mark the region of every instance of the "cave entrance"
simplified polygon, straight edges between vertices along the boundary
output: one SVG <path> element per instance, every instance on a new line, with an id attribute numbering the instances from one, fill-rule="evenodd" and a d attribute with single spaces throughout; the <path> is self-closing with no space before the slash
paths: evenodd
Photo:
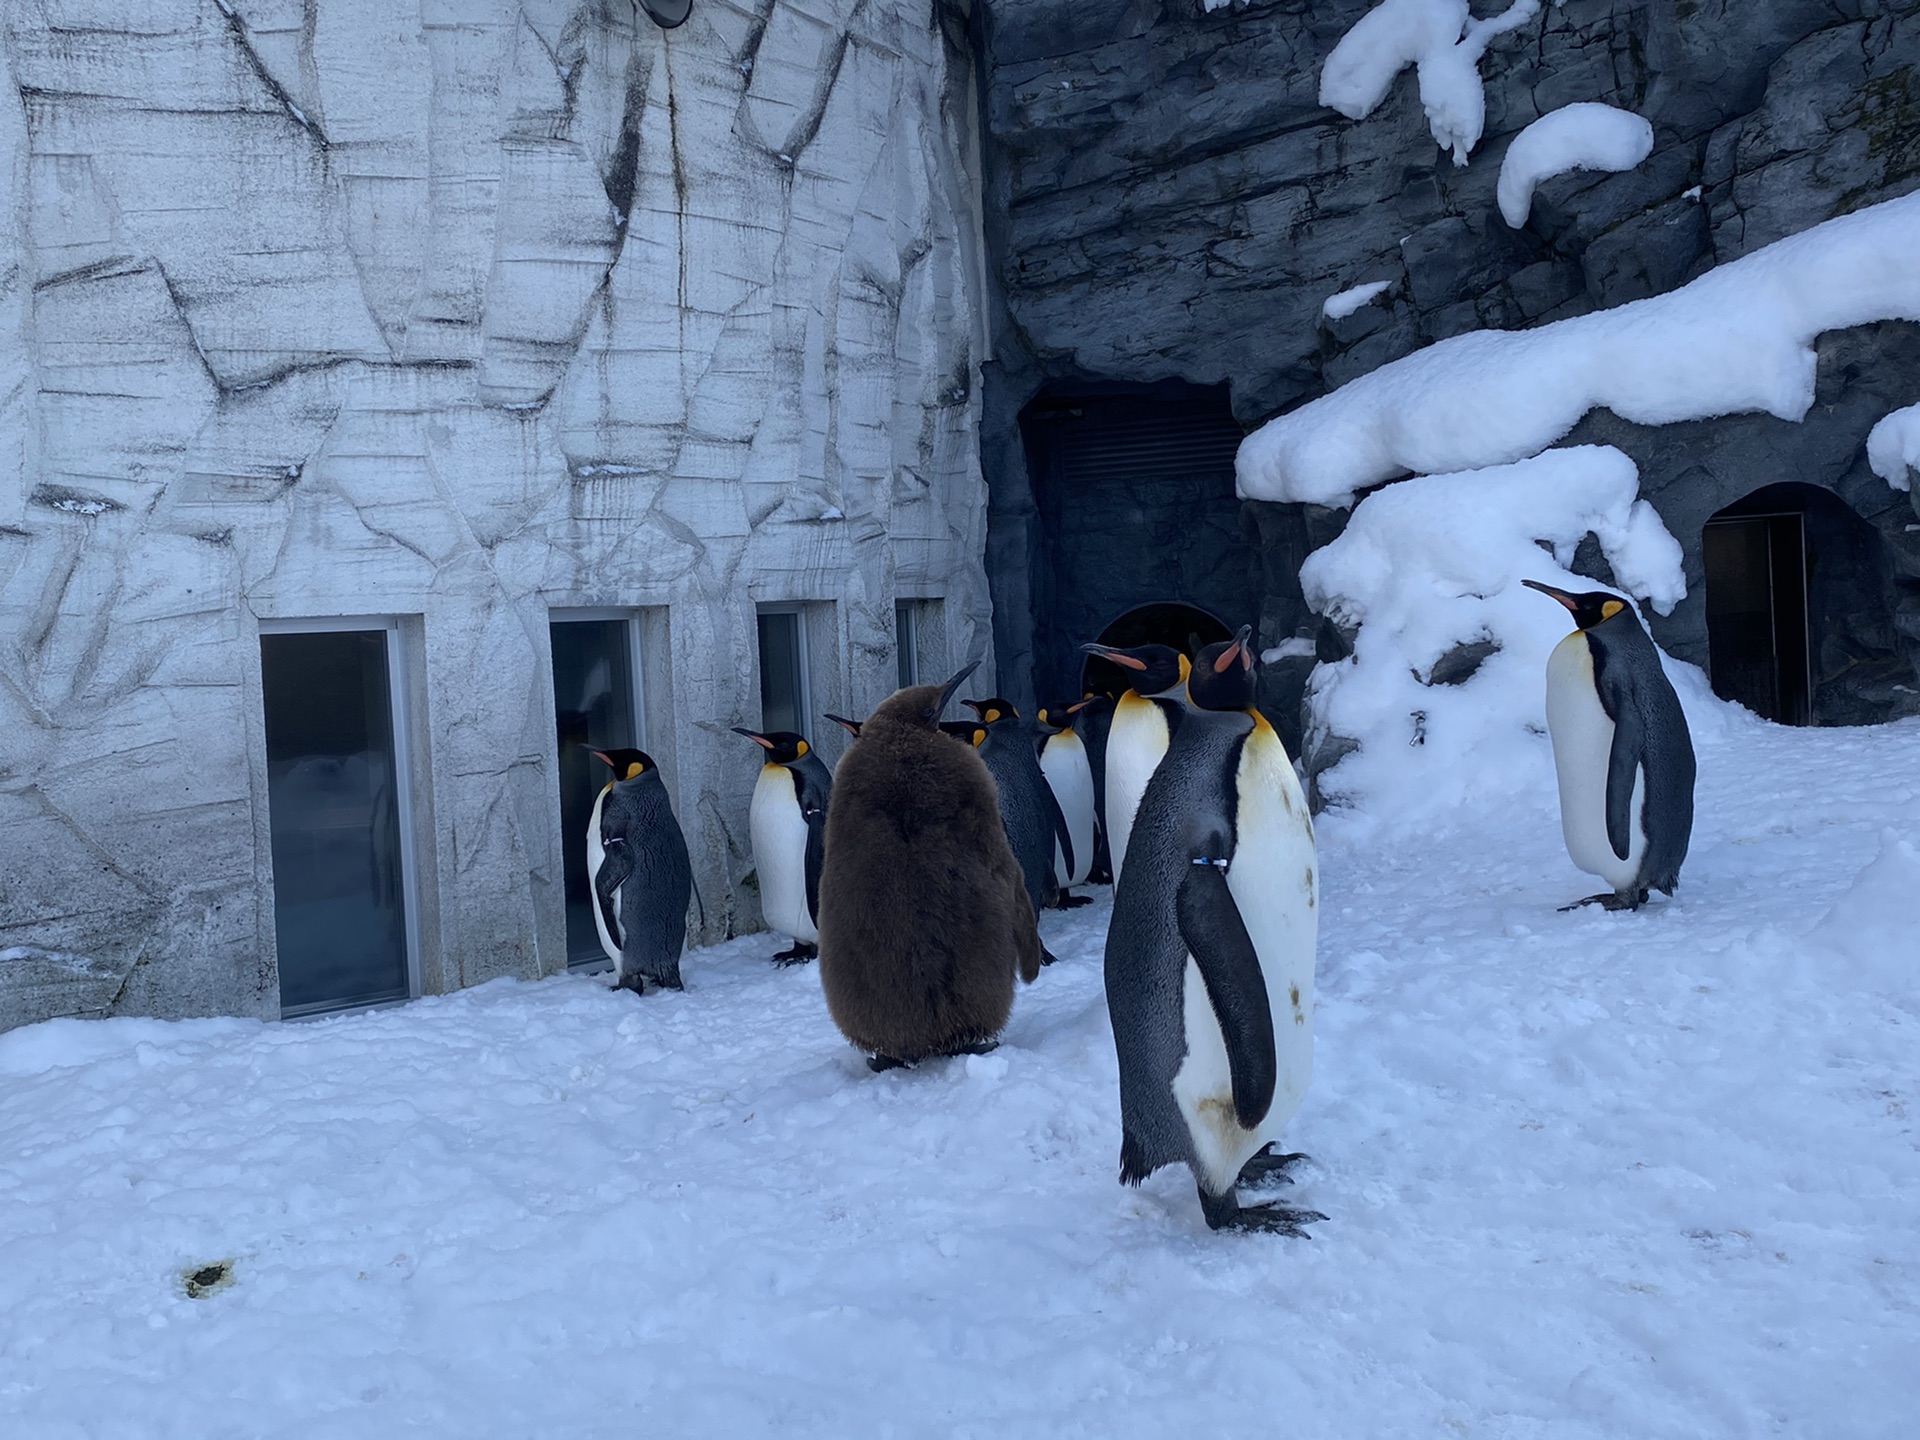
<path id="1" fill-rule="evenodd" d="M 1111 622 L 1095 637 L 1099 643 L 1121 649 L 1151 644 L 1165 644 L 1191 657 L 1208 644 L 1230 639 L 1233 632 L 1218 616 L 1198 607 L 1176 602 L 1156 602 L 1134 608 Z M 1085 656 L 1079 690 L 1119 694 L 1131 685 L 1131 672 L 1099 656 Z"/>
<path id="2" fill-rule="evenodd" d="M 1710 676 L 1715 693 L 1780 724 L 1868 724 L 1887 717 L 1886 692 L 1909 674 L 1885 592 L 1888 565 L 1880 535 L 1834 493 L 1812 485 L 1790 482 L 1766 486 L 1710 517 L 1702 532 Z"/>
<path id="3" fill-rule="evenodd" d="M 1228 387 L 1169 383 L 1129 385 L 1088 382 L 1045 387 L 1021 412 L 1020 421 L 1038 515 L 1038 553 L 1034 558 L 1034 681 L 1039 701 L 1050 705 L 1081 694 L 1085 658 L 1077 647 L 1096 638 L 1117 644 L 1163 641 L 1186 649 L 1192 634 L 1218 640 L 1258 616 L 1254 538 L 1234 489 L 1234 458 L 1244 433 L 1233 415 Z"/>

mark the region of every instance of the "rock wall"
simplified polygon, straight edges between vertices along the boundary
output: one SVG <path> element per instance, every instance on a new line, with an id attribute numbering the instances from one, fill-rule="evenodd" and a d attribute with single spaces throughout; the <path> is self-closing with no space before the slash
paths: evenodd
<path id="1" fill-rule="evenodd" d="M 757 925 L 745 824 L 755 756 L 727 727 L 758 724 L 755 602 L 830 602 L 815 708 L 859 712 L 893 688 L 894 597 L 944 597 L 942 651 L 973 656 L 988 648 L 976 368 L 984 353 L 977 118 L 964 19 L 893 0 L 698 0 L 685 27 L 662 33 L 625 0 L 435 0 L 397 8 L 359 0 L 4 0 L 0 291 L 0 1025 L 71 1012 L 278 1014 L 258 641 L 262 620 L 316 616 L 400 616 L 412 713 L 424 990 L 555 971 L 565 964 L 548 609 L 649 606 L 650 736 L 689 836 L 711 937 Z"/>
<path id="2" fill-rule="evenodd" d="M 1026 400 L 1052 378 L 1231 384 L 1235 413 L 1249 427 L 1437 339 L 1479 328 L 1520 328 L 1659 293 L 1772 240 L 1920 184 L 1920 4 L 1913 0 L 1566 0 L 1492 42 L 1484 58 L 1486 135 L 1464 168 L 1434 144 L 1410 68 L 1375 112 L 1354 122 L 1317 103 L 1321 63 L 1372 1 L 1235 3 L 1209 12 L 1192 0 L 992 0 L 978 40 L 986 60 L 990 146 L 989 229 L 1000 296 L 995 362 L 987 374 L 983 451 L 991 491 L 997 644 L 1011 696 L 1030 662 L 1036 583 L 1016 562 L 1044 551 L 1020 538 L 1038 525 L 1019 449 L 1004 442 Z M 1646 492 L 1686 548 L 1693 595 L 1656 633 L 1680 655 L 1704 659 L 1699 524 L 1705 515 L 1771 481 L 1801 479 L 1838 489 L 1879 530 L 1890 560 L 1884 587 L 1909 664 L 1920 656 L 1920 555 L 1905 502 L 1864 469 L 1865 430 L 1885 409 L 1920 398 L 1920 369 L 1903 325 L 1830 339 L 1820 408 L 1799 428 L 1752 416 L 1644 431 L 1597 415 L 1573 439 L 1614 442 L 1640 462 Z M 1513 136 L 1538 116 L 1575 101 L 1603 101 L 1646 117 L 1655 131 L 1653 154 L 1630 173 L 1561 175 L 1542 183 L 1524 229 L 1507 227 L 1494 200 L 1500 162 Z M 1294 578 L 1302 548 L 1337 533 L 1343 513 L 1253 505 L 1266 549 L 1262 644 L 1317 633 Z M 1292 711 L 1310 665 L 1303 658 L 1266 679 L 1265 702 Z M 1375 280 L 1388 288 L 1342 319 L 1322 317 L 1327 296 Z M 1338 638 L 1321 635 L 1324 659 L 1338 656 Z"/>

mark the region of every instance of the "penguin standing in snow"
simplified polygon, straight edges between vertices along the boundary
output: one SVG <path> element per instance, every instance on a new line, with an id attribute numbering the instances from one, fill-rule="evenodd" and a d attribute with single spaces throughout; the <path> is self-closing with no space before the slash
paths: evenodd
<path id="1" fill-rule="evenodd" d="M 692 872 L 685 840 L 654 760 L 635 748 L 593 753 L 613 768 L 618 779 L 603 790 L 595 808 L 600 859 L 589 853 L 598 929 L 615 958 L 615 987 L 643 993 L 648 985 L 681 990 L 679 963 L 686 941 L 688 908 L 692 892 Z"/>
<path id="2" fill-rule="evenodd" d="M 771 957 L 777 966 L 801 963 L 817 956 L 817 918 L 819 877 L 824 848 L 825 819 L 831 792 L 831 775 L 803 735 L 792 732 L 761 733 L 734 726 L 735 733 L 752 740 L 767 753 L 750 804 L 750 834 L 764 917 L 770 926 L 793 937 L 794 946 Z"/>
<path id="3" fill-rule="evenodd" d="M 1007 842 L 991 778 L 977 752 L 940 734 L 938 718 L 953 694 L 977 666 L 977 661 L 942 685 L 900 689 L 874 711 L 838 765 L 828 816 L 819 910 L 820 979 L 835 1024 L 881 1070 L 938 1056 L 992 1049 L 1011 1011 L 1015 970 L 1030 983 L 1040 972 L 1041 946 L 1024 878 Z"/>
<path id="4" fill-rule="evenodd" d="M 1209 1227 L 1305 1234 L 1301 1226 L 1324 1215 L 1270 1202 L 1241 1207 L 1236 1186 L 1270 1180 L 1303 1156 L 1274 1154 L 1268 1147 L 1301 1104 L 1311 1073 L 1317 906 L 1317 854 L 1308 809 L 1284 746 L 1253 705 L 1253 661 L 1247 627 L 1231 641 L 1207 646 L 1194 663 L 1188 691 L 1193 704 L 1141 799 L 1124 872 L 1118 877 L 1105 955 L 1106 992 L 1119 1062 L 1123 1135 L 1120 1179 L 1132 1185 L 1176 1160 L 1189 1165 Z"/>
<path id="5" fill-rule="evenodd" d="M 1096 836 L 1088 882 L 1098 884 L 1111 884 L 1113 876 L 1106 813 L 1106 754 L 1116 703 L 1111 695 L 1089 692 L 1074 710 L 1073 727 L 1082 740 L 1092 775 L 1095 814 Z"/>
<path id="6" fill-rule="evenodd" d="M 1056 848 L 1064 848 L 1069 868 L 1075 860 L 1072 837 L 1037 756 L 1038 729 L 1003 698 L 964 701 L 980 718 L 974 734 L 967 738 L 976 746 L 997 788 L 1001 816 L 1013 851 L 1022 868 L 1030 900 L 1036 913 L 1054 904 L 1058 895 L 1053 856 Z"/>
<path id="7" fill-rule="evenodd" d="M 1123 870 L 1134 815 L 1149 781 L 1188 710 L 1184 687 L 1191 668 L 1187 657 L 1171 647 L 1155 644 L 1125 649 L 1083 643 L 1083 652 L 1098 655 L 1133 673 L 1132 688 L 1116 702 L 1105 754 L 1104 814 L 1108 827 L 1110 863 L 1116 885 Z"/>
<path id="8" fill-rule="evenodd" d="M 1547 669 L 1546 713 L 1555 758 L 1565 843 L 1575 865 L 1614 887 L 1564 908 L 1597 903 L 1610 910 L 1639 908 L 1654 888 L 1671 895 L 1687 851 L 1691 833 L 1696 762 L 1684 713 L 1655 646 L 1630 603 L 1608 592 L 1571 593 L 1528 579 L 1522 583 L 1567 607 L 1577 627 L 1551 653 Z"/>
<path id="9" fill-rule="evenodd" d="M 1093 777 L 1086 749 L 1070 718 L 1081 707 L 1076 705 L 1063 714 L 1063 723 L 1055 723 L 1044 708 L 1037 713 L 1040 735 L 1039 764 L 1071 838 L 1071 854 L 1056 841 L 1054 849 L 1055 878 L 1059 893 L 1057 904 L 1063 909 L 1090 902 L 1089 898 L 1071 896 L 1070 887 L 1086 882 L 1092 867 L 1095 844 L 1095 811 Z"/>

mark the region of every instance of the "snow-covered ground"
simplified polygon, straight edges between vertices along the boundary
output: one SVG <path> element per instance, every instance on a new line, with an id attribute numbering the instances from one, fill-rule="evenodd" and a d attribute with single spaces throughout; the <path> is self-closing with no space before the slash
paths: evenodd
<path id="1" fill-rule="evenodd" d="M 1920 940 L 1920 721 L 1846 732 L 1731 725 L 1702 739 L 1700 821 L 1678 899 L 1625 915 L 1554 909 L 1595 887 L 1566 861 L 1549 793 L 1411 832 L 1376 819 L 1325 823 L 1318 1077 L 1288 1139 L 1314 1156 L 1288 1198 L 1329 1213 L 1311 1241 L 1207 1233 L 1184 1171 L 1119 1187 L 1116 1080 L 1099 976 L 1106 903 L 1046 920 L 1059 963 L 1022 995 L 998 1053 L 873 1077 L 832 1029 L 812 969 L 772 970 L 764 935 L 687 957 L 688 993 L 641 1000 L 582 979 L 513 983 L 315 1024 L 55 1022 L 0 1036 L 0 1433 L 11 1437 L 844 1435 L 1909 1436 L 1920 1408 Z M 233 1284 L 189 1300 L 181 1272 L 231 1259 Z"/>

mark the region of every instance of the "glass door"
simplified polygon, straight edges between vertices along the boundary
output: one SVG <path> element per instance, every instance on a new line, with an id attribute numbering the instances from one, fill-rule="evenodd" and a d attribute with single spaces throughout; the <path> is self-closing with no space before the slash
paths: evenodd
<path id="1" fill-rule="evenodd" d="M 411 990 L 400 778 L 396 741 L 388 629 L 262 633 L 261 642 L 271 841 L 282 1014 L 288 1017 L 407 998 Z"/>
<path id="2" fill-rule="evenodd" d="M 550 621 L 550 636 L 555 696 L 569 964 L 596 964 L 606 960 L 594 922 L 592 892 L 587 873 L 586 837 L 595 801 L 613 774 L 591 751 L 644 747 L 639 730 L 633 617 L 586 614 Z"/>

